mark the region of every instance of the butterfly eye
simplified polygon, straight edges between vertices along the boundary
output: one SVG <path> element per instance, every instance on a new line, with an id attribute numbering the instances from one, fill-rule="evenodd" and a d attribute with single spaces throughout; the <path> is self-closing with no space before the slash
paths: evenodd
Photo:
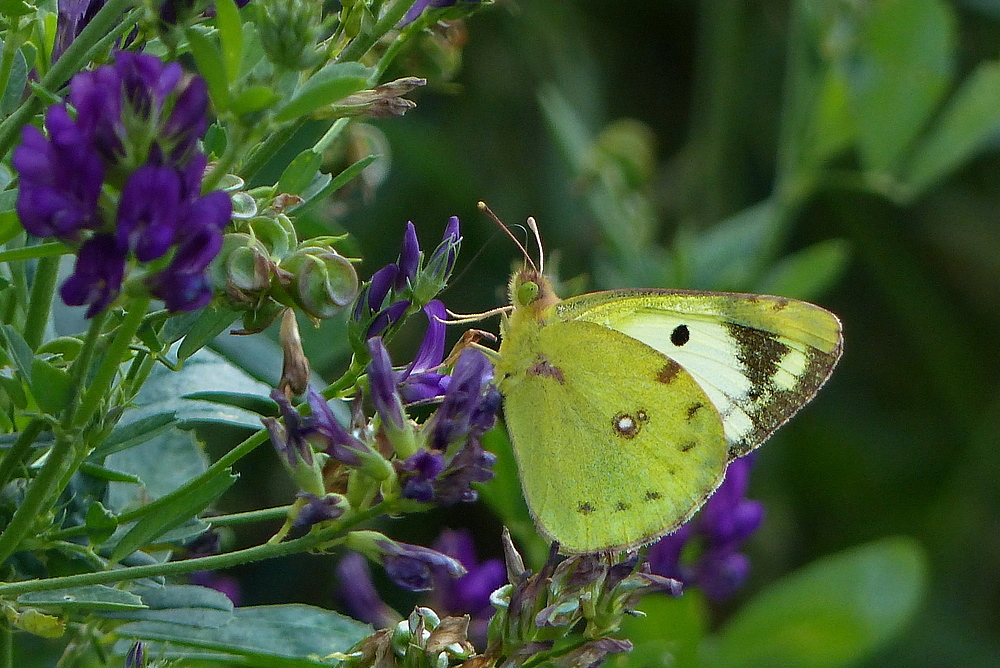
<path id="1" fill-rule="evenodd" d="M 521 284 L 517 290 L 517 300 L 519 304 L 524 305 L 532 304 L 537 299 L 539 292 L 539 287 L 537 283 L 530 281 Z"/>

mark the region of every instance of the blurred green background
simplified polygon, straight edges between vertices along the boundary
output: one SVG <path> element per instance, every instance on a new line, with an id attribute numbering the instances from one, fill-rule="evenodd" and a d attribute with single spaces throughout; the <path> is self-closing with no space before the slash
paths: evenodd
<path id="1" fill-rule="evenodd" d="M 356 238 L 363 279 L 396 256 L 407 219 L 415 222 L 424 249 L 434 248 L 450 215 L 461 216 L 464 240 L 455 278 L 441 299 L 454 311 L 476 312 L 503 304 L 507 276 L 520 254 L 475 207 L 482 198 L 509 224 L 534 216 L 565 288 L 562 295 L 610 287 L 643 286 L 774 292 L 815 301 L 841 315 L 847 345 L 842 363 L 818 398 L 759 451 L 750 494 L 767 505 L 766 523 L 747 547 L 754 569 L 743 595 L 715 611 L 719 623 L 768 583 L 817 558 L 885 536 L 911 536 L 927 550 L 930 566 L 926 598 L 909 630 L 862 663 L 866 666 L 1000 666 L 1000 454 L 997 333 L 1000 328 L 1000 2 L 990 0 L 642 1 L 578 2 L 504 2 L 434 36 L 399 62 L 395 75 L 426 73 L 432 83 L 412 96 L 419 105 L 403 118 L 374 121 L 354 134 L 358 142 L 381 146 L 386 158 L 328 214 Z M 283 564 L 253 564 L 233 573 L 245 581 L 245 604 L 300 601 L 329 606 L 335 585 L 329 560 L 301 556 Z M 499 524 L 482 504 L 385 526 L 392 536 L 428 543 L 440 524 L 475 526 L 481 551 L 497 553 Z M 331 380 L 347 362 L 337 326 L 303 332 L 317 368 Z M 247 505 L 263 506 L 262 490 L 274 490 L 267 452 L 259 452 L 259 470 L 242 470 Z M 393 341 L 396 361 L 406 361 L 421 332 Z M 267 491 L 283 504 L 288 490 Z M 413 599 L 394 601 L 404 613 Z M 495 319 L 480 326 L 496 332 Z"/>

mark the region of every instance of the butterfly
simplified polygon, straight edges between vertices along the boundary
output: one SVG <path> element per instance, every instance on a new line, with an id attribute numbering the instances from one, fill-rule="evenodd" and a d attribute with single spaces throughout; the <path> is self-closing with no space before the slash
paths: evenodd
<path id="1" fill-rule="evenodd" d="M 833 313 L 809 303 L 782 297 L 736 293 L 656 289 L 610 290 L 560 300 L 542 271 L 528 265 L 512 275 L 508 289 L 512 307 L 503 317 L 496 376 L 524 495 L 539 531 L 568 554 L 627 550 L 647 544 L 677 529 L 699 509 L 724 479 L 728 463 L 754 450 L 816 394 L 840 359 L 843 346 L 841 322 Z"/>

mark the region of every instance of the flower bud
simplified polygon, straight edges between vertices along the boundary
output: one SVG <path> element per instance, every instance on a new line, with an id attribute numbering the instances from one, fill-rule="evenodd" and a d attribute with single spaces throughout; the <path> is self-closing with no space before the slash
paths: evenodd
<path id="1" fill-rule="evenodd" d="M 311 245 L 299 249 L 281 262 L 280 267 L 291 275 L 289 282 L 281 281 L 289 288 L 290 296 L 309 316 L 320 319 L 331 318 L 342 309 L 354 301 L 358 290 L 358 276 L 351 262 L 327 245 Z"/>

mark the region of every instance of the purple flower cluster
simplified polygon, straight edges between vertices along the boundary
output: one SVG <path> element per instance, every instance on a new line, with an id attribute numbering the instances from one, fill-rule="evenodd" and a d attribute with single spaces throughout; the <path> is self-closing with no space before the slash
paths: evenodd
<path id="1" fill-rule="evenodd" d="M 375 273 L 362 289 L 357 300 L 352 320 L 353 325 L 359 334 L 356 339 L 366 340 L 383 334 L 413 308 L 428 306 L 435 295 L 444 287 L 453 269 L 460 245 L 459 219 L 453 216 L 449 220 L 442 240 L 425 263 L 413 223 L 408 222 L 399 258 L 396 263 L 390 263 Z M 445 318 L 442 305 L 439 310 L 426 312 L 433 326 L 435 317 Z"/>
<path id="2" fill-rule="evenodd" d="M 472 537 L 468 529 L 454 530 L 445 528 L 433 545 L 434 549 L 459 561 L 468 573 L 455 579 L 439 569 L 435 570 L 431 607 L 441 616 L 459 616 L 467 614 L 471 616 L 469 633 L 470 639 L 478 646 L 485 646 L 488 623 L 494 612 L 490 599 L 491 594 L 506 583 L 506 570 L 500 558 L 492 558 L 479 562 Z"/>
<path id="3" fill-rule="evenodd" d="M 692 520 L 650 547 L 648 554 L 648 562 L 653 573 L 680 580 L 685 587 L 698 586 L 710 599 L 719 600 L 732 596 L 744 583 L 749 573 L 750 565 L 747 556 L 739 551 L 742 544 L 760 525 L 764 516 L 763 503 L 745 498 L 753 456 L 748 456 L 736 460 L 730 464 L 723 483 Z M 686 558 L 692 549 L 699 551 L 693 561 Z"/>
<path id="4" fill-rule="evenodd" d="M 421 427 L 422 446 L 404 459 L 395 462 L 404 498 L 420 502 L 432 502 L 446 506 L 475 500 L 479 495 L 471 487 L 472 482 L 484 482 L 492 478 L 496 457 L 481 446 L 480 439 L 493 425 L 501 400 L 499 392 L 493 383 L 493 366 L 480 350 L 469 348 L 462 351 L 446 383 L 436 371 L 426 370 L 417 374 L 411 369 L 399 374 L 393 371 L 388 355 L 380 338 L 376 337 L 368 341 L 372 359 L 368 372 L 374 404 L 383 422 L 390 429 L 403 429 L 405 418 L 400 388 L 410 381 L 410 387 L 444 387 L 440 407 Z M 433 383 L 420 383 L 420 374 L 431 374 L 436 378 Z M 435 368 L 442 363 L 439 357 L 437 363 L 428 369 Z"/>
<path id="5" fill-rule="evenodd" d="M 74 273 L 61 287 L 62 298 L 68 305 L 88 305 L 87 318 L 101 311 L 119 295 L 129 262 L 158 262 L 145 287 L 172 311 L 199 309 L 213 295 L 204 271 L 222 246 L 222 230 L 231 216 L 231 200 L 223 191 L 200 195 L 207 159 L 196 147 L 207 126 L 207 86 L 201 77 L 186 78 L 178 63 L 165 64 L 154 56 L 119 51 L 114 64 L 76 75 L 70 83 L 69 102 L 76 111 L 75 119 L 70 116 L 67 105 L 54 105 L 45 116 L 48 139 L 37 127 L 25 126 L 21 144 L 14 150 L 13 163 L 21 178 L 16 208 L 24 228 L 36 237 L 55 237 L 69 244 L 81 244 Z M 103 187 L 109 188 L 112 202 L 118 192 L 116 207 L 101 199 Z"/>

